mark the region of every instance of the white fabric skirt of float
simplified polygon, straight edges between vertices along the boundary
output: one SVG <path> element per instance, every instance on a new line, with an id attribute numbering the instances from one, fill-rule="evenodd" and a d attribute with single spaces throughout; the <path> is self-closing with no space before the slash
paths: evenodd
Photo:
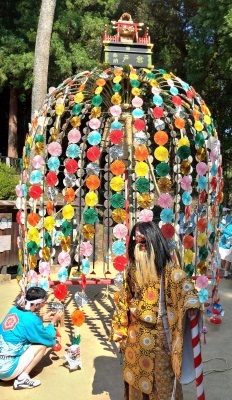
<path id="1" fill-rule="evenodd" d="M 226 249 L 221 247 L 219 247 L 220 257 L 221 255 L 221 260 L 226 260 L 224 261 L 232 262 L 232 246 L 230 249 Z"/>

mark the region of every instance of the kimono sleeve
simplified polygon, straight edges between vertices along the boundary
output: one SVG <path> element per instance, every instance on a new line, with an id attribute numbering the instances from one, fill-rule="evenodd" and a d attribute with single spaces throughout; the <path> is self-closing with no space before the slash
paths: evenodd
<path id="1" fill-rule="evenodd" d="M 56 331 L 54 327 L 51 323 L 46 326 L 44 326 L 40 318 L 36 316 L 33 316 L 36 318 L 31 318 L 28 322 L 28 323 L 24 325 L 24 334 L 26 338 L 29 343 L 37 344 L 41 344 L 46 346 L 48 347 L 52 347 L 56 342 Z"/>
<path id="2" fill-rule="evenodd" d="M 114 297 L 115 309 L 112 320 L 111 331 L 111 333 L 109 339 L 116 342 L 119 341 L 126 339 L 128 335 L 127 333 L 128 323 L 128 308 L 126 291 L 120 291 L 116 292 Z"/>

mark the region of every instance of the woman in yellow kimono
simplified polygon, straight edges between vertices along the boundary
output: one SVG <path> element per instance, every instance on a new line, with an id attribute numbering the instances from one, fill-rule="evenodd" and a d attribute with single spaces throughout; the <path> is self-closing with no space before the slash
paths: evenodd
<path id="1" fill-rule="evenodd" d="M 197 313 L 200 305 L 193 283 L 187 278 L 185 272 L 172 264 L 167 242 L 157 225 L 153 222 L 139 222 L 133 227 L 129 240 L 128 253 L 130 262 L 127 270 L 123 289 L 115 293 L 115 311 L 112 323 L 111 339 L 119 343 L 121 351 L 124 355 L 123 367 L 124 389 L 124 400 L 183 400 L 181 383 L 188 383 L 195 378 L 190 326 L 188 317 Z"/>

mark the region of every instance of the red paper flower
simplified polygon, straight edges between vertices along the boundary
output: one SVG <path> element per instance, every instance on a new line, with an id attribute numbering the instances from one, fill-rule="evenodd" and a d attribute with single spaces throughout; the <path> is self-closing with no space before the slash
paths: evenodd
<path id="1" fill-rule="evenodd" d="M 35 227 L 38 223 L 40 219 L 39 215 L 35 213 L 30 213 L 29 215 L 28 213 L 27 219 L 28 223 L 32 226 Z"/>
<path id="2" fill-rule="evenodd" d="M 172 101 L 175 106 L 181 106 L 182 102 L 181 98 L 178 96 L 176 95 L 172 97 Z"/>
<path id="3" fill-rule="evenodd" d="M 87 154 L 86 154 L 88 159 L 93 162 L 98 160 L 100 155 L 100 151 L 99 147 L 95 146 L 93 146 L 87 150 Z"/>
<path id="4" fill-rule="evenodd" d="M 49 186 L 54 186 L 58 183 L 58 179 L 56 173 L 54 171 L 50 171 L 46 176 L 46 181 Z"/>
<path id="5" fill-rule="evenodd" d="M 128 259 L 124 256 L 117 256 L 113 261 L 113 265 L 116 270 L 120 272 L 122 272 L 125 268 L 128 262 Z"/>
<path id="6" fill-rule="evenodd" d="M 137 119 L 136 121 L 135 119 L 133 126 L 134 124 L 134 128 L 138 131 L 144 130 L 146 125 L 145 126 L 145 122 L 143 120 L 139 119 Z"/>
<path id="7" fill-rule="evenodd" d="M 86 275 L 82 273 L 81 277 L 81 281 L 80 285 L 82 290 L 84 290 L 86 287 Z"/>
<path id="8" fill-rule="evenodd" d="M 207 226 L 207 220 L 204 218 L 200 218 L 197 223 L 197 227 L 198 231 L 203 232 L 204 232 Z"/>
<path id="9" fill-rule="evenodd" d="M 161 231 L 164 237 L 168 239 L 173 237 L 174 233 L 175 235 L 175 230 L 173 226 L 170 224 L 165 224 L 161 227 Z"/>
<path id="10" fill-rule="evenodd" d="M 54 295 L 57 299 L 61 301 L 64 300 L 68 293 L 68 291 L 66 285 L 61 283 L 62 284 L 58 284 L 54 289 Z"/>
<path id="11" fill-rule="evenodd" d="M 164 116 L 164 111 L 162 107 L 158 107 L 158 106 L 153 109 L 153 114 L 155 118 L 160 118 Z"/>
<path id="12" fill-rule="evenodd" d="M 183 241 L 183 245 L 185 249 L 191 249 L 193 247 L 194 243 L 194 238 L 190 235 L 188 235 L 184 237 Z"/>
<path id="13" fill-rule="evenodd" d="M 118 144 L 122 142 L 123 138 L 123 132 L 120 130 L 112 130 L 109 137 L 111 142 L 114 144 Z"/>
<path id="14" fill-rule="evenodd" d="M 42 194 L 43 192 L 42 188 L 38 185 L 34 185 L 30 187 L 29 192 L 29 196 L 34 199 L 38 199 Z"/>
<path id="15" fill-rule="evenodd" d="M 65 169 L 66 169 L 68 173 L 74 173 L 76 172 L 78 168 L 78 164 L 76 160 L 72 159 L 68 159 L 67 161 L 66 159 L 65 165 Z"/>

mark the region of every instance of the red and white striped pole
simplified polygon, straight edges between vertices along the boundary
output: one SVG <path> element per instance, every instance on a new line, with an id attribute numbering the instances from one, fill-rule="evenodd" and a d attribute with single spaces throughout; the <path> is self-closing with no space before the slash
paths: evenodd
<path id="1" fill-rule="evenodd" d="M 198 315 L 190 317 L 190 323 L 191 331 L 192 343 L 194 359 L 194 364 L 196 381 L 197 395 L 197 400 L 205 400 L 205 396 L 203 384 L 203 369 L 201 351 L 200 341 L 200 337 L 198 325 Z"/>

